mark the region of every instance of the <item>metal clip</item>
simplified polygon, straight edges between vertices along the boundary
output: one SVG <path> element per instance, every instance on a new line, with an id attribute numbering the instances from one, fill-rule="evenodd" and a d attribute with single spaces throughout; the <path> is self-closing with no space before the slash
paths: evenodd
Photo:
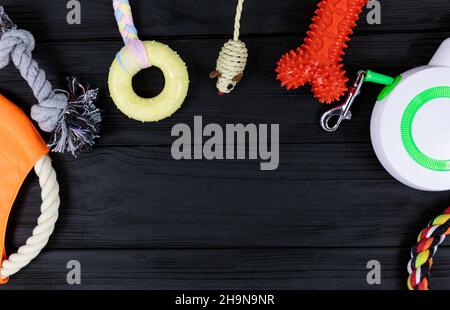
<path id="1" fill-rule="evenodd" d="M 3 6 L 0 6 L 0 36 L 7 32 L 11 30 L 16 29 L 17 26 L 16 26 L 5 12 Z"/>
<path id="2" fill-rule="evenodd" d="M 334 108 L 323 114 L 320 120 L 321 127 L 328 132 L 335 132 L 339 127 L 344 120 L 349 120 L 352 118 L 351 107 L 357 97 L 360 93 L 361 89 L 365 79 L 366 73 L 365 71 L 359 71 L 357 78 L 351 87 L 348 93 L 346 101 L 342 104 Z M 330 127 L 330 122 L 333 118 L 337 118 L 336 122 Z"/>

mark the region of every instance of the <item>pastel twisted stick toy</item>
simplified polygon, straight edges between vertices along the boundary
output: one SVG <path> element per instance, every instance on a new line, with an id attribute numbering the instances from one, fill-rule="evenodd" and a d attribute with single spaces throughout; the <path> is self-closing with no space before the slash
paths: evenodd
<path id="1" fill-rule="evenodd" d="M 35 46 L 35 41 L 33 36 L 30 32 L 18 29 L 4 12 L 4 8 L 0 6 L 0 69 L 6 67 L 11 60 L 31 88 L 38 102 L 31 110 L 31 116 L 39 125 L 44 132 L 52 133 L 50 146 L 54 152 L 63 152 L 67 151 L 75 155 L 93 146 L 98 135 L 101 118 L 100 112 L 95 106 L 98 90 L 91 90 L 80 83 L 73 77 L 70 81 L 70 92 L 53 90 L 51 84 L 47 79 L 45 73 L 31 56 Z"/>
<path id="2" fill-rule="evenodd" d="M 433 258 L 437 251 L 439 246 L 444 242 L 446 236 L 450 234 L 450 207 L 444 211 L 444 213 L 435 218 L 419 235 L 417 244 L 411 249 L 411 259 L 408 264 L 408 271 L 410 275 L 407 282 L 408 288 L 411 290 L 429 290 L 430 273 L 433 262 Z"/>
<path id="3" fill-rule="evenodd" d="M 114 13 L 118 26 L 121 35 L 125 44 L 132 53 L 134 54 L 135 58 L 128 59 L 127 57 L 123 57 L 122 54 L 125 51 L 120 51 L 117 56 L 119 60 L 126 69 L 129 68 L 126 66 L 132 66 L 136 64 L 125 63 L 122 61 L 133 60 L 137 61 L 137 65 L 139 66 L 139 70 L 148 68 L 151 66 L 143 43 L 139 38 L 137 28 L 135 27 L 130 4 L 128 0 L 113 0 Z"/>
<path id="4" fill-rule="evenodd" d="M 171 49 L 166 45 L 153 41 L 141 41 L 138 36 L 138 33 L 133 20 L 131 8 L 128 0 L 113 0 L 113 5 L 115 17 L 122 37 L 125 45 L 117 55 L 110 69 L 109 78 L 108 82 L 111 96 L 114 102 L 119 109 L 130 118 L 145 122 L 158 121 L 170 116 L 179 109 L 186 98 L 189 86 L 189 79 L 187 69 L 185 64 L 178 54 Z M 148 68 L 152 65 L 161 69 L 165 78 L 165 85 L 163 91 L 157 96 L 153 98 L 142 98 L 135 94 L 132 84 L 132 77 L 141 70 Z"/>
<path id="5" fill-rule="evenodd" d="M 361 12 L 368 0 L 322 0 L 318 5 L 318 9 L 302 46 L 285 54 L 279 61 L 276 71 L 278 73 L 277 78 L 288 90 L 295 89 L 308 83 L 312 84 L 312 90 L 316 97 L 323 103 L 331 103 L 344 95 L 347 90 L 346 84 L 348 80 L 343 69 L 342 56 L 345 54 L 343 50 L 347 47 L 346 42 L 350 40 L 349 36 L 352 34 L 352 28 L 354 28 Z"/>
<path id="6" fill-rule="evenodd" d="M 243 8 L 244 0 L 238 0 L 238 4 L 236 13 L 233 39 L 226 42 L 219 54 L 215 70 L 210 73 L 210 78 L 213 79 L 217 78 L 216 86 L 219 92 L 219 95 L 230 93 L 241 80 L 242 80 L 248 57 L 248 51 L 244 42 L 239 40 L 240 32 L 240 24 Z"/>

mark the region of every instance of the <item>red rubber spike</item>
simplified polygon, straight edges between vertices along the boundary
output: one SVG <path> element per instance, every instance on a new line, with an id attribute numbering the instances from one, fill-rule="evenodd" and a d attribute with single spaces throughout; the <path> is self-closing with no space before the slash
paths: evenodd
<path id="1" fill-rule="evenodd" d="M 315 16 L 302 46 L 285 54 L 279 61 L 277 69 L 277 79 L 281 81 L 282 86 L 286 87 L 288 90 L 295 89 L 308 83 L 312 84 L 312 90 L 315 96 L 323 103 L 331 103 L 345 94 L 348 89 L 346 85 L 348 79 L 345 75 L 342 64 L 344 51 L 348 46 L 346 44 L 349 40 L 363 7 L 367 4 L 368 0 L 322 0 L 318 5 Z"/>

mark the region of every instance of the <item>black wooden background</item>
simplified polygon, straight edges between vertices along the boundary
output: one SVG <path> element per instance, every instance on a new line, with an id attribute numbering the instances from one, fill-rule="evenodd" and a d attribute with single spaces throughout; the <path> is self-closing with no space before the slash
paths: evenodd
<path id="1" fill-rule="evenodd" d="M 307 88 L 290 92 L 281 89 L 273 71 L 280 55 L 302 43 L 317 1 L 246 0 L 242 24 L 243 41 L 248 45 L 250 56 L 245 78 L 231 95 L 218 98 L 214 83 L 207 78 L 222 45 L 231 35 L 236 4 L 234 0 L 170 0 L 132 1 L 136 23 L 142 38 L 162 41 L 178 51 L 188 65 L 191 81 L 189 96 L 181 110 L 171 118 L 158 123 L 143 124 L 128 119 L 115 108 L 107 90 L 107 77 L 109 66 L 122 45 L 109 0 L 82 1 L 82 25 L 67 25 L 66 0 L 2 0 L 2 4 L 17 24 L 33 33 L 38 41 L 34 56 L 57 87 L 64 87 L 64 76 L 73 74 L 101 88 L 100 106 L 105 110 L 102 137 L 94 152 L 74 159 L 70 156 L 53 156 L 61 184 L 62 203 L 59 222 L 47 248 L 34 262 L 16 276 L 3 288 L 66 289 L 207 289 L 216 288 L 319 289 L 405 289 L 409 249 L 425 224 L 448 205 L 448 193 L 426 193 L 407 188 L 391 178 L 379 163 L 372 149 L 369 133 L 371 109 L 380 87 L 368 84 L 353 110 L 354 118 L 334 134 L 323 133 L 317 119 L 327 109 L 315 101 Z M 381 25 L 367 25 L 364 13 L 344 59 L 350 76 L 363 67 L 394 75 L 428 62 L 441 42 L 450 35 L 450 5 L 448 0 L 383 1 Z M 274 172 L 259 171 L 259 162 L 249 161 L 174 161 L 170 154 L 172 126 L 180 122 L 192 124 L 194 115 L 202 115 L 205 123 L 280 123 L 280 168 Z M 12 251 L 22 244 L 35 225 L 40 203 L 39 188 L 35 177 L 30 175 L 14 208 L 8 231 L 8 249 Z M 27 111 L 36 100 L 16 70 L 10 66 L 0 72 L 0 91 Z M 435 260 L 432 281 L 433 288 L 450 288 L 450 248 L 443 246 Z M 136 88 L 147 95 L 156 94 L 161 85 L 161 77 L 154 73 L 142 74 Z M 73 259 L 81 261 L 82 285 L 73 287 L 66 284 L 66 263 Z M 366 281 L 366 262 L 378 259 L 382 268 L 381 286 L 369 286 Z"/>

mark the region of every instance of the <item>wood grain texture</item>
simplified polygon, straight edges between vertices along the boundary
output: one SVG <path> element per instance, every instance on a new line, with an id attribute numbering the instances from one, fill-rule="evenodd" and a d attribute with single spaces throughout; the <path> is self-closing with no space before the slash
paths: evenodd
<path id="1" fill-rule="evenodd" d="M 114 21 L 110 0 L 82 1 L 82 25 L 66 24 L 66 0 L 6 0 L 1 3 L 20 27 L 31 30 L 38 40 L 34 56 L 57 87 L 64 88 L 63 76 L 74 74 L 101 88 L 100 104 L 105 116 L 102 135 L 95 152 L 74 159 L 69 156 L 53 155 L 61 183 L 61 215 L 54 234 L 45 252 L 2 289 L 32 288 L 37 289 L 193 289 L 216 288 L 317 289 L 404 289 L 409 249 L 421 228 L 448 204 L 448 193 L 424 193 L 407 188 L 391 178 L 379 163 L 372 149 L 369 132 L 370 114 L 379 86 L 367 85 L 354 107 L 354 118 L 334 134 L 326 134 L 319 127 L 318 118 L 328 107 L 318 105 L 307 88 L 289 92 L 283 90 L 275 79 L 274 67 L 279 57 L 302 41 L 316 5 L 315 1 L 281 1 L 261 0 L 247 1 L 242 26 L 243 39 L 249 48 L 250 56 L 245 78 L 231 95 L 219 98 L 207 74 L 214 66 L 220 47 L 231 34 L 235 6 L 234 1 L 172 0 L 132 1 L 138 27 L 144 39 L 158 39 L 177 50 L 189 66 L 191 87 L 186 103 L 172 118 L 155 124 L 143 124 L 127 119 L 114 106 L 107 89 L 107 71 L 116 53 L 123 46 Z M 362 67 L 393 75 L 427 63 L 448 32 L 450 6 L 447 0 L 419 1 L 383 1 L 381 25 L 368 25 L 363 18 L 352 39 L 344 61 L 351 77 Z M 176 161 L 170 156 L 171 128 L 178 123 L 192 124 L 194 115 L 202 115 L 205 123 L 280 123 L 280 165 L 277 171 L 260 171 L 257 161 Z M 35 176 L 30 176 L 23 187 L 12 213 L 8 231 L 8 248 L 14 250 L 25 240 L 34 226 L 39 210 L 39 188 Z M 0 72 L 0 91 L 27 111 L 34 101 L 33 96 L 14 68 L 10 66 Z M 450 249 L 443 245 L 434 264 L 432 285 L 437 288 L 450 288 L 450 271 L 444 268 L 450 257 Z M 82 286 L 71 287 L 66 284 L 66 262 L 77 258 L 82 264 Z M 382 285 L 373 287 L 366 284 L 366 263 L 374 258 L 382 263 Z M 161 78 L 147 74 L 135 87 L 155 91 Z"/>
<path id="2" fill-rule="evenodd" d="M 233 24 L 236 6 L 233 0 L 218 0 L 213 2 L 206 0 L 191 1 L 175 0 L 154 0 L 150 1 L 133 1 L 132 6 L 136 24 L 142 37 L 176 37 L 182 39 L 186 37 L 194 37 L 217 36 L 229 38 L 233 30 Z M 34 29 L 38 38 L 45 40 L 92 40 L 119 39 L 112 11 L 110 0 L 81 1 L 83 12 L 81 25 L 71 26 L 66 23 L 66 0 L 45 0 L 37 2 L 30 0 L 4 0 L 2 3 L 16 22 Z M 314 14 L 317 2 L 290 0 L 281 1 L 264 0 L 246 2 L 242 22 L 242 36 L 279 35 L 289 34 L 302 39 Z M 444 0 L 423 1 L 416 0 L 401 1 L 384 1 L 382 5 L 382 24 L 373 26 L 366 23 L 365 13 L 356 32 L 372 33 L 376 32 L 389 33 L 414 31 L 420 33 L 440 32 L 445 31 L 449 21 L 448 1 Z"/>
<path id="3" fill-rule="evenodd" d="M 407 274 L 402 264 L 407 258 L 407 248 L 397 247 L 395 248 L 365 248 L 343 249 L 330 248 L 264 249 L 152 249 L 132 250 L 128 249 L 100 250 L 53 250 L 43 252 L 36 262 L 20 273 L 7 286 L 11 289 L 143 289 L 156 289 L 177 290 L 184 289 L 201 290 L 224 289 L 252 289 L 275 290 L 283 289 L 326 290 L 352 290 L 403 289 Z M 432 289 L 449 289 L 450 274 L 444 263 L 450 259 L 450 250 L 446 248 L 441 250 L 433 268 Z M 82 286 L 66 286 L 66 263 L 74 258 L 80 262 L 83 275 Z M 371 286 L 366 282 L 367 271 L 366 266 L 368 257 L 376 257 L 382 264 L 382 281 L 380 285 Z"/>
<path id="4" fill-rule="evenodd" d="M 104 130 L 99 145 L 103 146 L 120 145 L 159 145 L 173 143 L 169 132 L 175 123 L 193 123 L 193 115 L 203 115 L 205 122 L 228 123 L 280 123 L 280 138 L 282 143 L 323 142 L 370 142 L 369 131 L 370 109 L 381 87 L 374 85 L 365 85 L 364 91 L 353 109 L 355 116 L 349 126 L 344 125 L 340 131 L 331 135 L 324 132 L 319 127 L 318 118 L 329 107 L 317 104 L 308 87 L 289 92 L 281 88 L 274 71 L 276 62 L 283 53 L 298 45 L 298 39 L 291 36 L 276 38 L 262 36 L 245 40 L 251 53 L 245 78 L 230 96 L 218 97 L 214 82 L 208 79 L 209 72 L 214 67 L 219 50 L 223 43 L 223 39 L 194 39 L 164 40 L 164 42 L 179 52 L 188 65 L 191 83 L 187 100 L 180 110 L 171 118 L 155 123 L 142 124 L 125 118 L 117 109 L 109 97 L 107 86 L 107 73 L 116 53 L 124 43 L 118 40 L 112 42 L 42 43 L 37 45 L 35 56 L 57 87 L 65 87 L 63 76 L 74 74 L 90 82 L 101 89 L 101 100 L 100 105 L 105 111 Z M 429 62 L 434 52 L 445 37 L 445 34 L 433 34 L 424 39 L 420 34 L 377 34 L 356 36 L 346 57 L 348 74 L 352 79 L 359 68 L 370 68 L 387 74 L 396 75 L 410 68 L 423 65 Z M 27 103 L 35 102 L 33 96 L 14 68 L 9 67 L 1 72 L 4 83 L 0 86 L 0 90 L 24 108 L 28 109 Z M 157 76 L 150 75 L 148 80 L 142 80 L 139 86 L 152 88 Z"/>
<path id="5" fill-rule="evenodd" d="M 397 183 L 381 168 L 368 145 L 332 144 L 319 144 L 287 145 L 282 148 L 280 169 L 275 172 L 260 172 L 258 164 L 240 161 L 209 162 L 205 161 L 175 161 L 171 159 L 169 147 L 116 147 L 100 148 L 94 153 L 75 160 L 57 162 L 55 167 L 60 174 L 63 200 L 57 231 L 49 247 L 61 248 L 122 247 L 143 248 L 164 247 L 270 247 L 335 246 L 342 247 L 365 246 L 398 246 L 413 242 L 419 229 L 441 205 L 445 205 L 448 195 L 444 193 L 434 194 L 415 191 Z M 22 195 L 15 209 L 17 227 L 13 240 L 16 247 L 34 224 L 37 210 L 29 207 L 39 204 L 39 189 L 32 185 L 30 192 Z"/>

